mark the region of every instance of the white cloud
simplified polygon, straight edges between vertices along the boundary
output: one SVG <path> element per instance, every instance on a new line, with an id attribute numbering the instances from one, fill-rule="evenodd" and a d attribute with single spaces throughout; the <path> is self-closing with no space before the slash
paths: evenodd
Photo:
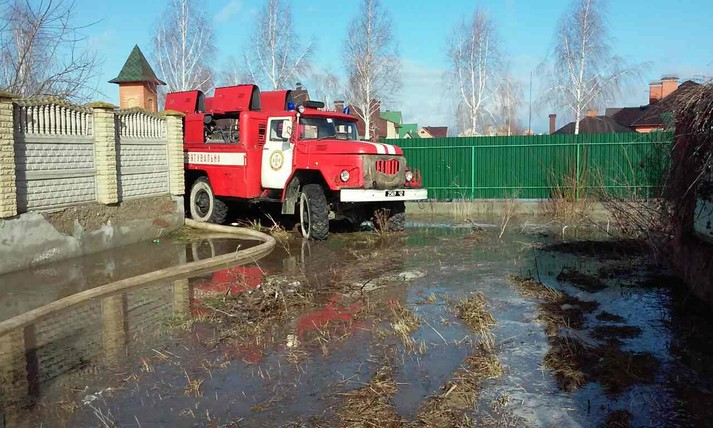
<path id="1" fill-rule="evenodd" d="M 220 23 L 226 23 L 241 12 L 242 8 L 243 0 L 230 0 L 219 10 L 215 16 L 215 22 Z"/>

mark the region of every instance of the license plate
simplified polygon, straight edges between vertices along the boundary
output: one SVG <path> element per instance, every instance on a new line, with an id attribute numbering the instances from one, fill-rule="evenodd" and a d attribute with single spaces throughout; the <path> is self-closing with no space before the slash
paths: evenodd
<path id="1" fill-rule="evenodd" d="M 405 196 L 405 191 L 403 190 L 388 190 L 385 192 L 385 196 L 388 197 L 401 197 Z"/>

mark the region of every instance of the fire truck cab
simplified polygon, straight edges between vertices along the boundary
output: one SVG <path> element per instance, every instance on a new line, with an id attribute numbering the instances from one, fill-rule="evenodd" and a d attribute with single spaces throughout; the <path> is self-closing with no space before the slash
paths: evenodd
<path id="1" fill-rule="evenodd" d="M 355 117 L 343 113 L 323 110 L 323 102 L 306 101 L 295 107 L 291 91 L 273 91 L 261 93 L 255 84 L 216 88 L 213 97 L 206 98 L 201 91 L 174 92 L 167 95 L 165 109 L 184 113 L 184 145 L 186 182 L 190 217 L 197 221 L 223 223 L 228 213 L 228 201 L 238 200 L 281 204 L 282 215 L 298 215 L 303 237 L 318 240 L 327 239 L 330 220 L 344 218 L 357 225 L 366 220 L 373 220 L 376 227 L 397 231 L 403 229 L 405 218 L 404 202 L 427 199 L 427 191 L 421 187 L 420 172 L 408 169 L 401 148 L 392 145 L 359 141 Z"/>

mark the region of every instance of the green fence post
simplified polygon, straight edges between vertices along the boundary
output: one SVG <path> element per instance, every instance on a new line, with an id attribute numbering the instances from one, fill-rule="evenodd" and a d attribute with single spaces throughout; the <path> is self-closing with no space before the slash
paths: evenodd
<path id="1" fill-rule="evenodd" d="M 579 141 L 579 135 L 574 135 L 577 141 L 576 159 L 576 179 L 575 183 L 576 187 L 575 196 L 575 200 L 579 201 L 580 184 L 581 162 L 581 141 Z"/>
<path id="2" fill-rule="evenodd" d="M 476 175 L 475 168 L 475 145 L 471 145 L 471 164 L 470 168 L 471 172 L 471 199 L 475 199 L 475 173 Z"/>

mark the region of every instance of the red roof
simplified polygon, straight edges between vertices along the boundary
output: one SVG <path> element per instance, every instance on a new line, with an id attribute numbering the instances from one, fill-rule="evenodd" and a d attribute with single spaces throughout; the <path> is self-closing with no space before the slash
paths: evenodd
<path id="1" fill-rule="evenodd" d="M 448 127 L 432 127 L 428 126 L 423 128 L 434 138 L 447 138 L 448 134 Z"/>

